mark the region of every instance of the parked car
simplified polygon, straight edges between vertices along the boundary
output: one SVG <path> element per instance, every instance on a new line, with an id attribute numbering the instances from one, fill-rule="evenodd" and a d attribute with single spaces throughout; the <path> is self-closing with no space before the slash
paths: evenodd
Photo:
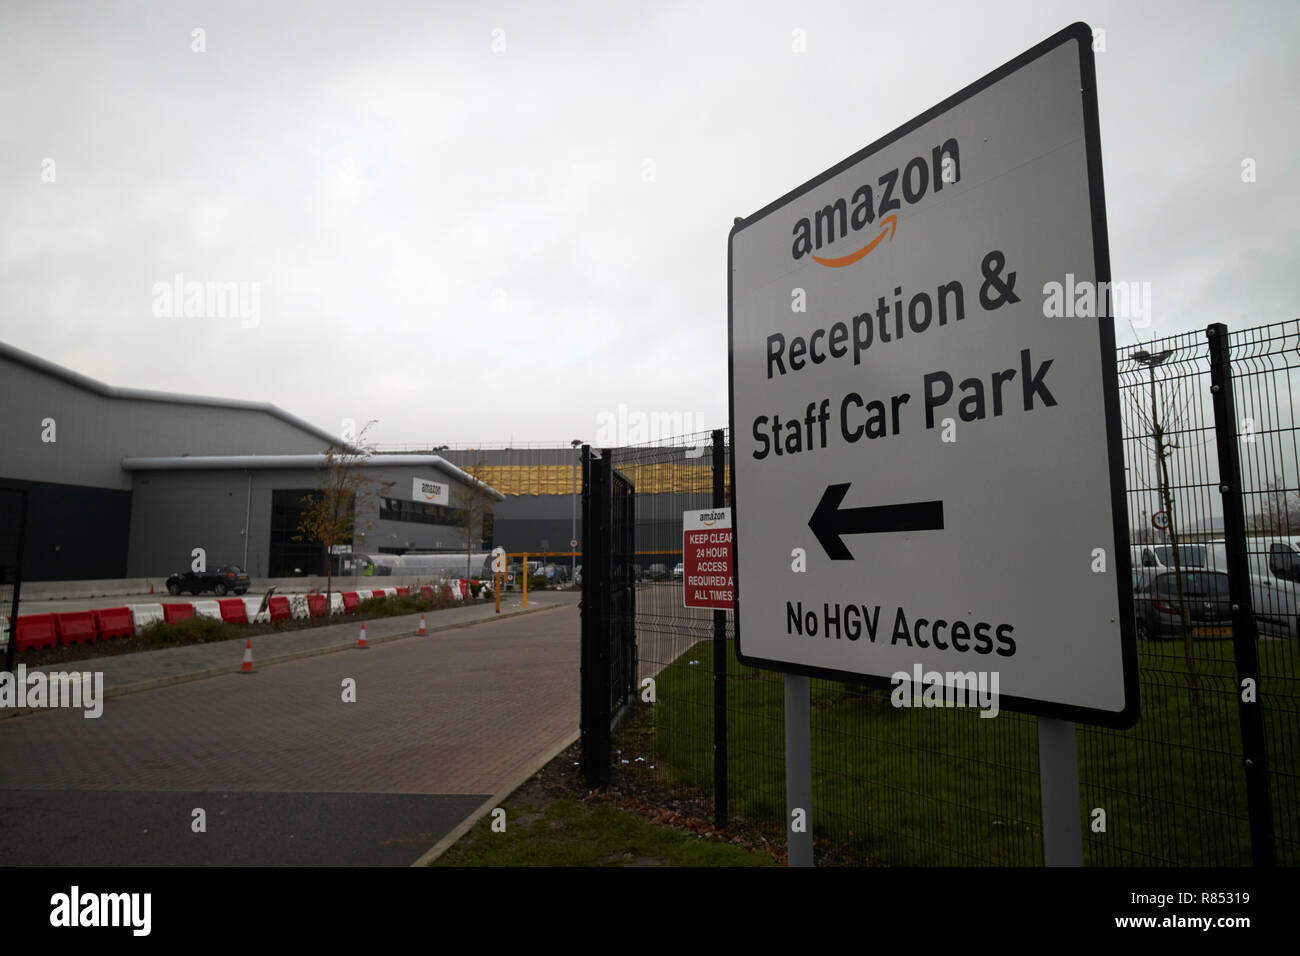
<path id="1" fill-rule="evenodd" d="M 679 562 L 674 566 L 672 573 L 673 578 L 679 580 L 683 578 L 684 572 L 684 563 Z"/>
<path id="2" fill-rule="evenodd" d="M 1154 640 L 1181 639 L 1183 635 L 1182 617 L 1178 608 L 1178 583 L 1173 572 L 1152 571 L 1148 569 L 1134 569 L 1134 596 L 1138 638 Z M 1230 639 L 1233 633 L 1231 604 L 1227 573 L 1201 569 L 1182 571 L 1183 600 L 1187 609 L 1194 639 Z"/>
<path id="3" fill-rule="evenodd" d="M 661 563 L 650 564 L 647 570 L 647 577 L 652 581 L 665 580 L 668 576 L 668 571 L 666 565 Z"/>
<path id="4" fill-rule="evenodd" d="M 169 576 L 166 583 L 167 591 L 174 596 L 186 592 L 196 596 L 210 590 L 220 597 L 232 592 L 242 595 L 248 592 L 250 585 L 249 576 L 237 565 L 212 566 L 203 572 L 190 571 Z"/>

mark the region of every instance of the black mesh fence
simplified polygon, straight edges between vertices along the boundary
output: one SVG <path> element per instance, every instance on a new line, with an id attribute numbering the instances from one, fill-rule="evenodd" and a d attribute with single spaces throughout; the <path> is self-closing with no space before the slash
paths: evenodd
<path id="1" fill-rule="evenodd" d="M 649 687 L 638 698 L 643 718 L 651 723 L 653 746 L 649 753 L 619 755 L 623 759 L 640 764 L 639 771 L 665 781 L 713 792 L 714 698 L 713 614 L 711 610 L 685 607 L 683 597 L 682 515 L 685 511 L 709 509 L 713 503 L 712 434 L 704 432 L 673 439 L 672 443 L 625 447 L 611 450 L 614 468 L 627 477 L 636 488 L 635 509 L 636 560 L 639 577 L 636 600 L 636 629 L 639 666 L 638 687 L 648 678 L 653 680 L 654 703 L 647 702 Z M 758 748 L 767 762 L 780 761 L 780 749 Z M 746 751 L 731 754 L 731 760 L 746 759 Z M 729 705 L 739 704 L 739 698 L 729 694 Z M 733 790 L 742 805 L 746 794 Z"/>
<path id="2" fill-rule="evenodd" d="M 1086 830 L 1085 861 L 1102 865 L 1249 864 L 1251 856 L 1240 743 L 1230 622 L 1203 629 L 1209 638 L 1194 635 L 1189 642 L 1160 631 L 1159 590 L 1141 585 L 1165 568 L 1203 567 L 1212 560 L 1213 542 L 1223 538 L 1223 517 L 1210 386 L 1209 349 L 1205 332 L 1192 332 L 1121 350 L 1117 356 L 1138 629 L 1142 716 L 1135 728 L 1125 731 L 1078 727 L 1081 799 L 1086 810 L 1100 813 L 1106 829 Z"/>
<path id="3" fill-rule="evenodd" d="M 1237 443 L 1241 459 L 1241 479 L 1248 525 L 1248 564 L 1260 585 L 1251 589 L 1257 617 L 1268 617 L 1268 628 L 1259 644 L 1260 686 L 1275 853 L 1280 865 L 1300 865 L 1300 676 L 1297 672 L 1300 643 L 1300 445 L 1297 440 L 1298 401 L 1300 397 L 1300 321 L 1292 321 L 1242 330 L 1229 335 L 1237 415 Z"/>

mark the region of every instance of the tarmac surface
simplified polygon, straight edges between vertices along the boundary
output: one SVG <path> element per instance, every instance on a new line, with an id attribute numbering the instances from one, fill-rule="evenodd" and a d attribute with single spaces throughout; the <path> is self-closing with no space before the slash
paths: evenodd
<path id="1" fill-rule="evenodd" d="M 80 666 L 103 668 L 107 701 L 97 720 L 72 709 L 44 710 L 0 720 L 0 865 L 409 865 L 491 796 L 577 733 L 579 705 L 579 619 L 576 593 L 530 596 L 529 612 L 497 617 L 490 602 L 428 614 L 429 635 L 414 636 L 419 615 L 368 622 L 368 650 L 357 650 L 355 622 L 254 640 L 255 674 L 238 674 L 243 648 L 231 641 L 104 658 Z M 195 832 L 195 808 L 203 809 L 207 832 Z M 191 679 L 218 666 L 221 676 Z"/>
<path id="2" fill-rule="evenodd" d="M 214 676 L 241 669 L 244 642 L 227 641 L 208 644 L 194 644 L 141 653 L 101 656 L 36 668 L 28 668 L 28 672 L 90 670 L 102 672 L 107 696 L 173 682 Z M 254 664 L 260 666 L 278 661 L 348 649 L 357 645 L 360 629 L 359 622 L 350 618 L 337 624 L 267 635 L 253 639 Z M 579 592 L 546 592 L 546 596 L 531 597 L 526 612 L 518 595 L 503 596 L 500 616 L 495 612 L 495 602 L 470 602 L 426 614 L 426 630 L 430 632 L 534 612 L 559 605 L 574 605 L 580 600 Z M 375 644 L 417 633 L 419 614 L 367 620 L 367 644 Z M 0 719 L 14 714 L 10 711 L 0 710 Z"/>

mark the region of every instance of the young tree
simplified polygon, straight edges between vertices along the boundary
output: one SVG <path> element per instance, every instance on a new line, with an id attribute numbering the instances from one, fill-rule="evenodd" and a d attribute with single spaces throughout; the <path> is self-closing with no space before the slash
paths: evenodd
<path id="1" fill-rule="evenodd" d="M 327 579 L 326 601 L 328 609 L 332 593 L 333 559 L 335 546 L 353 543 L 355 536 L 369 530 L 370 522 L 358 526 L 357 515 L 378 492 L 380 482 L 364 473 L 374 451 L 373 447 L 365 444 L 365 435 L 374 421 L 370 421 L 351 444 L 340 442 L 332 445 L 327 449 L 316 489 L 300 501 L 304 506 L 294 540 L 318 542 L 325 552 Z"/>
<path id="2" fill-rule="evenodd" d="M 1250 522 L 1252 530 L 1259 534 L 1274 534 L 1288 537 L 1292 535 L 1292 528 L 1300 528 L 1300 496 L 1286 490 L 1285 481 L 1277 477 L 1266 484 L 1265 491 L 1260 494 L 1262 507 L 1251 515 Z"/>
<path id="3" fill-rule="evenodd" d="M 473 577 L 472 554 L 477 547 L 481 549 L 483 540 L 486 535 L 486 522 L 493 516 L 496 500 L 482 476 L 487 472 L 486 461 L 480 460 L 473 465 L 462 469 L 472 479 L 470 483 L 455 485 L 451 495 L 452 506 L 462 512 L 458 533 L 466 551 L 466 579 Z"/>
<path id="4" fill-rule="evenodd" d="M 1131 530 L 1130 535 L 1130 540 L 1131 544 L 1153 544 L 1158 543 L 1158 537 L 1154 529 L 1148 525 L 1143 525 Z"/>
<path id="5" fill-rule="evenodd" d="M 1148 371 L 1150 388 L 1150 403 L 1144 408 L 1139 388 L 1123 389 L 1139 422 L 1149 427 L 1156 470 L 1160 506 L 1168 523 L 1165 533 L 1170 543 L 1179 613 L 1181 618 L 1184 656 L 1187 665 L 1189 694 L 1193 704 L 1200 706 L 1198 678 L 1193 651 L 1193 630 L 1184 595 L 1184 578 L 1179 540 L 1180 515 L 1175 509 L 1174 491 L 1169 472 L 1169 460 L 1180 445 L 1169 437 L 1171 432 L 1177 434 L 1183 429 L 1193 397 L 1190 390 L 1184 390 L 1180 376 L 1170 374 L 1166 367 L 1163 396 L 1157 386 L 1157 371 L 1174 355 L 1171 349 L 1154 355 L 1146 350 L 1132 352 L 1131 360 Z"/>

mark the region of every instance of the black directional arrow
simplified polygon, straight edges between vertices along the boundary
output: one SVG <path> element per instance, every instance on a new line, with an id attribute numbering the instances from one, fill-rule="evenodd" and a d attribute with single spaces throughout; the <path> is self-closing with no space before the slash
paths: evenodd
<path id="1" fill-rule="evenodd" d="M 841 539 L 842 535 L 933 530 L 944 529 L 943 501 L 934 501 L 845 509 L 839 508 L 852 483 L 828 485 L 807 525 L 831 560 L 852 560 L 853 556 Z"/>

